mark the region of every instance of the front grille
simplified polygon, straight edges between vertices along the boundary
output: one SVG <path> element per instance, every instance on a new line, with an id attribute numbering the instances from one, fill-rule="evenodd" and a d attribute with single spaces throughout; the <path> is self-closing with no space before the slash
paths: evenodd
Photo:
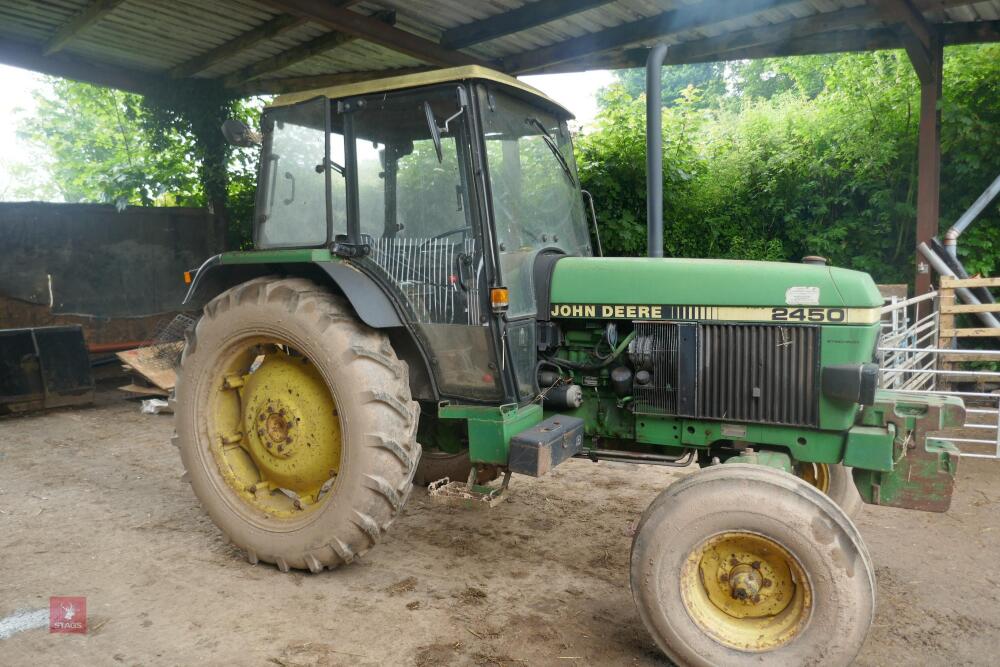
<path id="1" fill-rule="evenodd" d="M 793 326 L 762 324 L 709 324 L 654 322 L 636 322 L 636 338 L 628 351 L 635 369 L 650 371 L 651 381 L 646 385 L 635 384 L 635 413 L 675 415 L 719 420 L 811 426 L 818 426 L 820 328 L 816 326 Z"/>
<path id="2" fill-rule="evenodd" d="M 814 426 L 818 424 L 819 328 L 814 326 L 795 326 L 732 324 L 711 324 L 700 327 L 700 338 L 698 346 L 700 377 L 698 392 L 699 416 L 714 419 Z"/>

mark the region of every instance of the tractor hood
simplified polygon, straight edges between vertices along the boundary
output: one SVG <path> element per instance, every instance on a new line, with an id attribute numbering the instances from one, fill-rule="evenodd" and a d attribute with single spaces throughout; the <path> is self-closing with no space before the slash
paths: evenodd
<path id="1" fill-rule="evenodd" d="M 566 257 L 556 262 L 551 281 L 550 316 L 558 318 L 723 320 L 813 322 L 844 324 L 870 324 L 878 321 L 882 299 L 871 277 L 865 273 L 839 268 L 801 264 L 724 260 L 687 259 Z"/>

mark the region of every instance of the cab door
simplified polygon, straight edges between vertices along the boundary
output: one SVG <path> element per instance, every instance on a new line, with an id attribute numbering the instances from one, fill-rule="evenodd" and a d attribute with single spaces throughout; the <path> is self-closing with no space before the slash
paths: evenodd
<path id="1" fill-rule="evenodd" d="M 468 104 L 463 106 L 459 87 L 452 85 L 400 93 L 383 94 L 345 100 L 339 106 L 348 140 L 347 160 L 352 177 L 351 231 L 357 242 L 370 250 L 357 263 L 387 285 L 403 308 L 410 327 L 428 356 L 439 393 L 444 397 L 493 402 L 503 400 L 502 378 L 498 369 L 487 301 L 486 267 L 479 200 L 472 183 Z M 430 122 L 438 124 L 439 144 L 434 138 Z"/>

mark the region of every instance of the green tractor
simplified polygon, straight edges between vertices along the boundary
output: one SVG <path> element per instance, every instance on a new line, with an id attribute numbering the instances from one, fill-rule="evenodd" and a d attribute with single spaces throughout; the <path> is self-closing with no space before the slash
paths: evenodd
<path id="1" fill-rule="evenodd" d="M 813 262 L 792 264 L 662 258 L 658 65 L 650 88 L 650 256 L 646 258 L 595 257 L 596 222 L 579 186 L 566 109 L 515 78 L 477 67 L 448 69 L 283 96 L 263 112 L 260 134 L 230 120 L 223 130 L 235 145 L 262 145 L 253 250 L 214 255 L 194 274 L 188 297 L 207 304 L 185 347 L 176 395 L 176 440 L 192 487 L 214 522 L 252 561 L 317 572 L 351 562 L 373 547 L 399 514 L 415 482 L 465 488 L 468 498 L 494 499 L 514 473 L 539 476 L 570 457 L 699 468 L 664 490 L 642 515 L 631 550 L 631 589 L 641 617 L 659 648 L 678 664 L 847 664 L 857 655 L 872 622 L 876 589 L 872 561 L 849 514 L 865 503 L 944 511 L 950 502 L 957 460 L 955 447 L 928 434 L 962 421 L 963 405 L 947 397 L 917 397 L 879 390 L 874 359 L 882 300 L 870 276 Z"/>

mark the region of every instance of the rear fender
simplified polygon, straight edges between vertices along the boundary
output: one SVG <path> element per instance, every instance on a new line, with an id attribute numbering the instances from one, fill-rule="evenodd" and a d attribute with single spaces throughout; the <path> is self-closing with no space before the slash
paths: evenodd
<path id="1" fill-rule="evenodd" d="M 229 288 L 257 277 L 269 275 L 297 276 L 307 278 L 345 297 L 360 320 L 372 328 L 383 330 L 389 337 L 397 356 L 409 366 L 411 393 L 415 400 L 439 400 L 439 395 L 428 365 L 426 354 L 401 317 L 397 307 L 378 284 L 354 266 L 339 260 L 326 261 L 272 262 L 251 263 L 247 262 L 226 263 L 224 255 L 216 255 L 205 261 L 195 274 L 183 303 L 191 308 L 199 308 L 210 299 Z"/>
<path id="2" fill-rule="evenodd" d="M 253 278 L 274 273 L 285 275 L 300 275 L 334 287 L 349 301 L 360 319 L 370 327 L 378 329 L 403 326 L 403 322 L 391 300 L 377 284 L 358 269 L 344 262 L 338 261 L 321 262 L 261 263 L 257 264 L 249 263 L 226 264 L 223 255 L 215 255 L 204 262 L 194 276 L 183 304 L 198 306 L 230 287 Z"/>

